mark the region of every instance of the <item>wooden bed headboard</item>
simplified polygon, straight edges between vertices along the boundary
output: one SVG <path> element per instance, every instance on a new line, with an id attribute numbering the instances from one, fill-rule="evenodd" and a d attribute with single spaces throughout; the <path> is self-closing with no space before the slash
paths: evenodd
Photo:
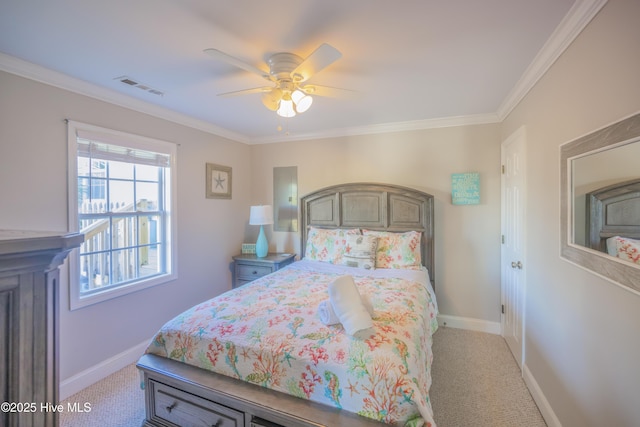
<path id="1" fill-rule="evenodd" d="M 640 240 L 640 178 L 628 181 L 607 186 L 586 194 L 586 229 L 588 247 L 599 251 L 606 252 L 606 239 L 615 236 L 621 236 Z"/>
<path id="2" fill-rule="evenodd" d="M 389 184 L 369 183 L 349 183 L 324 188 L 301 197 L 301 257 L 304 256 L 309 227 L 326 228 L 364 228 L 372 230 L 396 232 L 417 231 L 422 233 L 421 246 L 422 263 L 428 270 L 431 283 L 435 290 L 434 235 L 434 199 L 432 195 L 409 188 Z"/>

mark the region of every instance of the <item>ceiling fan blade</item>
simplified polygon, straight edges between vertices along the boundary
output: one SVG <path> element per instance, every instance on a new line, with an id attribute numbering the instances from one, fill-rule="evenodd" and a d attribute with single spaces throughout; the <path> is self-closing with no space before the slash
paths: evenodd
<path id="1" fill-rule="evenodd" d="M 325 43 L 320 46 L 305 59 L 291 72 L 291 75 L 296 82 L 303 82 L 307 80 L 317 73 L 342 57 L 342 54 L 335 48 Z"/>
<path id="2" fill-rule="evenodd" d="M 203 50 L 206 53 L 215 59 L 223 61 L 235 66 L 239 68 L 252 73 L 258 75 L 264 79 L 271 80 L 271 77 L 269 73 L 258 68 L 241 60 L 223 52 L 213 48 Z"/>
<path id="3" fill-rule="evenodd" d="M 349 98 L 353 99 L 359 96 L 360 92 L 352 90 L 312 84 L 301 86 L 298 88 L 305 93 L 312 96 L 332 97 L 339 98 Z"/>
<path id="4" fill-rule="evenodd" d="M 259 88 L 254 88 L 242 90 L 223 93 L 218 94 L 217 96 L 224 97 L 230 97 L 250 94 L 259 93 L 266 93 L 270 92 L 275 88 L 271 87 L 257 87 Z"/>

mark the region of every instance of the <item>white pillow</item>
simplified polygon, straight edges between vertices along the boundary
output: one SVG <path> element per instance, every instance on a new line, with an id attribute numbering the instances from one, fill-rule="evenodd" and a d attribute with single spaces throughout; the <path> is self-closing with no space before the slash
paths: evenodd
<path id="1" fill-rule="evenodd" d="M 377 236 L 367 235 L 348 235 L 347 238 L 343 256 L 342 257 L 342 265 L 367 269 L 371 270 L 375 269 L 376 255 L 378 240 Z"/>

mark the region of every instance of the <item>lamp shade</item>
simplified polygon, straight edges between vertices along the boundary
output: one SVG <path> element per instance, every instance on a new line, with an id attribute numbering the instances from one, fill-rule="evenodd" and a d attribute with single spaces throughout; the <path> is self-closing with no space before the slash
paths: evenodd
<path id="1" fill-rule="evenodd" d="M 264 225 L 273 224 L 273 210 L 271 205 L 262 205 L 258 206 L 251 206 L 250 215 L 250 219 L 249 221 L 250 225 Z"/>

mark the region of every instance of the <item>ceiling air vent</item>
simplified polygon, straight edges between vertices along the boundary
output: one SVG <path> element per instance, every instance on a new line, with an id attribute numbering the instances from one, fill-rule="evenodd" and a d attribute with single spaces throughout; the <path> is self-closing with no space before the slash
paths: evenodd
<path id="1" fill-rule="evenodd" d="M 154 89 L 147 85 L 140 83 L 134 79 L 126 76 L 121 76 L 114 79 L 120 81 L 120 82 L 129 86 L 135 87 L 151 94 L 159 96 L 163 96 L 164 92 Z"/>
<path id="2" fill-rule="evenodd" d="M 126 78 L 124 78 L 120 79 L 121 82 L 132 86 L 136 86 L 138 83 L 130 79 Z"/>

